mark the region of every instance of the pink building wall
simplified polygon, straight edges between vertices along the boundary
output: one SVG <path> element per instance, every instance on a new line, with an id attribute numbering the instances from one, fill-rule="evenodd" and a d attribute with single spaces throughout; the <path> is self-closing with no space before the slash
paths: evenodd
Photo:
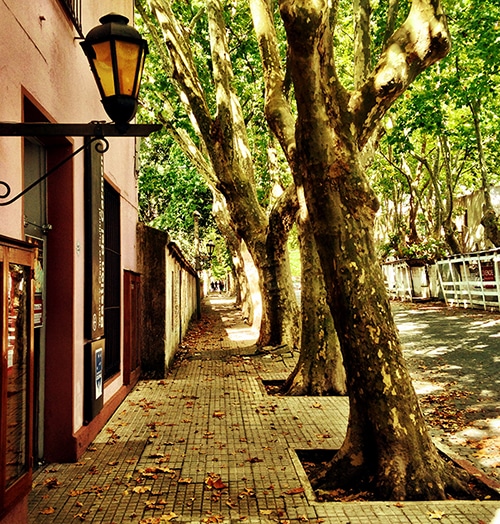
<path id="1" fill-rule="evenodd" d="M 84 281 L 85 226 L 84 221 L 84 157 L 81 153 L 58 173 L 51 176 L 49 184 L 49 219 L 53 228 L 47 236 L 47 244 L 51 246 L 53 264 L 46 284 L 53 287 L 52 301 L 47 303 L 47 345 L 61 345 L 57 362 L 48 360 L 45 371 L 46 382 L 42 395 L 46 395 L 44 411 L 45 425 L 43 438 L 47 460 L 76 460 L 126 394 L 127 388 L 123 382 L 123 369 L 104 385 L 104 409 L 90 424 L 84 425 Z M 86 58 L 80 46 L 81 38 L 58 0 L 41 0 L 34 2 L 4 0 L 0 5 L 0 122 L 24 122 L 25 96 L 48 121 L 60 123 L 85 123 L 95 120 L 109 120 L 102 107 L 97 89 Z M 121 235 L 121 270 L 137 271 L 136 253 L 137 193 L 135 174 L 135 138 L 109 138 L 110 149 L 104 156 L 105 178 L 120 195 Z M 11 186 L 13 196 L 23 188 L 23 139 L 18 137 L 0 137 L 0 178 Z M 100 0 L 96 2 L 82 1 L 82 28 L 84 34 L 99 23 L 99 18 L 110 12 L 118 12 L 133 20 L 133 0 Z M 25 240 L 23 198 L 14 204 L 0 208 L 0 235 L 12 239 Z M 83 138 L 66 137 L 64 146 L 59 146 L 51 161 L 83 144 Z M 0 518 L 0 522 L 9 522 L 8 515 Z M 122 307 L 122 334 L 124 320 Z"/>

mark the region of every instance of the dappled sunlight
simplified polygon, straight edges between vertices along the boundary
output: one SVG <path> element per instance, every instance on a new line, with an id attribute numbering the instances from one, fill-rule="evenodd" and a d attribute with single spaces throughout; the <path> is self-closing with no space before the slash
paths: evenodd
<path id="1" fill-rule="evenodd" d="M 497 392 L 490 389 L 483 389 L 480 391 L 480 395 L 483 397 L 495 397 L 497 396 Z"/>
<path id="2" fill-rule="evenodd" d="M 470 325 L 480 329 L 482 328 L 486 328 L 498 326 L 499 330 L 500 328 L 500 320 L 488 320 L 486 321 L 474 321 L 470 322 Z"/>
<path id="3" fill-rule="evenodd" d="M 413 383 L 414 388 L 417 395 L 425 395 L 434 394 L 440 391 L 442 391 L 442 387 L 432 382 L 418 380 L 414 380 Z"/>
<path id="4" fill-rule="evenodd" d="M 236 342 L 240 345 L 246 345 L 250 346 L 254 344 L 258 338 L 259 334 L 258 326 L 246 324 L 241 321 L 239 310 L 234 310 L 234 297 L 229 297 L 222 295 L 210 294 L 210 301 L 213 307 L 220 312 L 222 323 L 230 341 Z"/>
<path id="5" fill-rule="evenodd" d="M 489 418 L 476 420 L 469 426 L 458 432 L 450 437 L 455 444 L 459 445 L 472 447 L 474 451 L 473 455 L 478 464 L 484 468 L 496 468 L 500 467 L 499 457 L 500 451 L 500 417 L 490 419 Z"/>
<path id="6" fill-rule="evenodd" d="M 417 334 L 422 333 L 425 328 L 429 327 L 428 324 L 419 324 L 412 322 L 406 322 L 404 323 L 398 323 L 398 328 L 400 332 L 404 332 L 408 333 Z"/>
<path id="7" fill-rule="evenodd" d="M 226 331 L 230 340 L 236 342 L 246 342 L 250 345 L 255 344 L 259 334 L 257 329 L 251 326 L 240 328 L 226 328 Z"/>
<path id="8" fill-rule="evenodd" d="M 428 307 L 423 304 L 411 304 L 392 303 L 394 318 L 397 325 L 405 359 L 426 420 L 439 439 L 445 442 L 461 456 L 493 477 L 500 477 L 500 347 L 497 340 L 500 336 L 500 314 L 475 310 L 464 311 L 457 315 L 455 310 L 443 307 Z M 500 510 L 493 523 L 500 524 Z"/>

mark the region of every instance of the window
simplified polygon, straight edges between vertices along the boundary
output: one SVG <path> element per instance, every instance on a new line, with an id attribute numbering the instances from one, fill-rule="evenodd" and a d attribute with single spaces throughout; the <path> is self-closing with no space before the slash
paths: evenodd
<path id="1" fill-rule="evenodd" d="M 32 464 L 32 407 L 31 403 L 33 384 L 33 319 L 32 286 L 33 252 L 29 247 L 15 247 L 0 243 L 0 286 L 2 307 L 0 348 L 2 355 L 0 370 L 0 402 L 2 406 L 0 417 L 0 455 L 5 458 L 0 467 L 0 513 L 29 492 L 31 482 Z"/>
<path id="2" fill-rule="evenodd" d="M 105 235 L 104 243 L 105 253 L 105 282 L 104 305 L 104 331 L 106 343 L 104 378 L 108 379 L 120 371 L 121 321 L 121 257 L 120 234 L 120 196 L 109 183 L 105 182 L 104 187 L 104 213 Z"/>

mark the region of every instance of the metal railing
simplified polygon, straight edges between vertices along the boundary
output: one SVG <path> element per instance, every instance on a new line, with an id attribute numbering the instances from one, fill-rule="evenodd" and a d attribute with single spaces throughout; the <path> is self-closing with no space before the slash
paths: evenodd
<path id="1" fill-rule="evenodd" d="M 81 0 L 59 0 L 61 4 L 71 19 L 80 36 L 83 36 L 82 28 L 81 23 Z"/>
<path id="2" fill-rule="evenodd" d="M 500 249 L 492 249 L 494 250 L 452 256 L 438 262 L 439 275 L 441 287 L 447 304 L 453 306 L 457 306 L 496 310 L 500 310 Z"/>

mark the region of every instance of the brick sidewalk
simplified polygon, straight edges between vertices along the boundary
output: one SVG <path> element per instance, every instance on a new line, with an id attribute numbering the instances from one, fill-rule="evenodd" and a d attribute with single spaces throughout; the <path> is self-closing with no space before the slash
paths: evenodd
<path id="1" fill-rule="evenodd" d="M 267 395 L 262 380 L 284 380 L 294 365 L 293 354 L 255 355 L 255 332 L 242 322 L 230 299 L 213 294 L 205 304 L 203 319 L 194 324 L 181 349 L 183 354 L 166 379 L 155 381 L 141 381 L 121 406 L 77 464 L 52 464 L 37 473 L 30 499 L 30 522 L 66 524 L 81 521 L 106 524 L 179 522 L 186 523 L 212 522 L 237 523 L 299 522 L 353 524 L 437 522 L 487 524 L 500 522 L 500 502 L 468 502 L 452 501 L 397 504 L 386 502 L 317 503 L 294 450 L 301 449 L 337 449 L 342 442 L 347 422 L 348 403 L 346 398 L 324 397 L 272 397 Z"/>

